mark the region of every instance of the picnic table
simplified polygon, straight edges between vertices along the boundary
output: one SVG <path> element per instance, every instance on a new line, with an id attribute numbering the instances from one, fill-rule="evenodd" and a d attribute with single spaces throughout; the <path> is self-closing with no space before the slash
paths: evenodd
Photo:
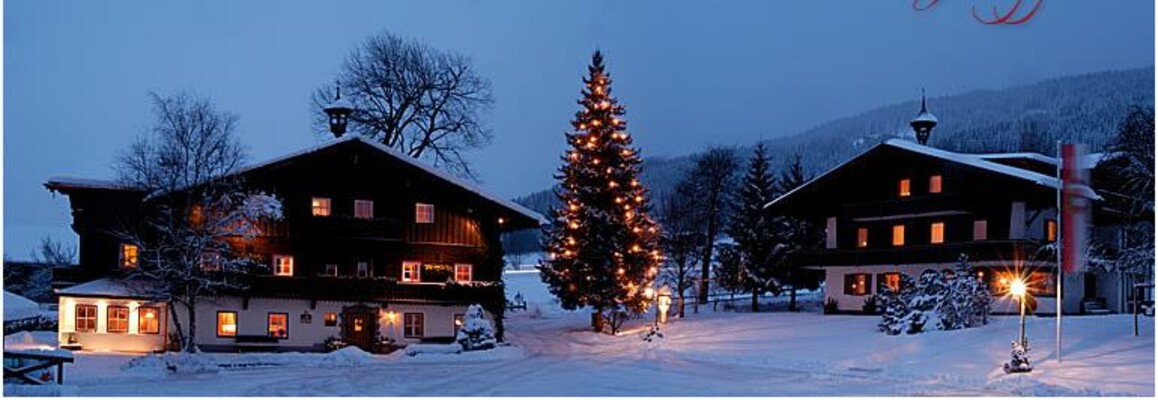
<path id="1" fill-rule="evenodd" d="M 63 384 L 63 364 L 74 362 L 71 351 L 56 349 L 12 349 L 4 348 L 4 372 L 3 376 L 6 383 L 10 381 L 16 381 L 26 384 L 40 385 L 52 383 Z"/>

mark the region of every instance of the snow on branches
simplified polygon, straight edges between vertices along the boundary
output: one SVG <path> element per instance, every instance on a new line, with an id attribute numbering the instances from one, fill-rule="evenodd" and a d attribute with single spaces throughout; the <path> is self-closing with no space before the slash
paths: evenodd
<path id="1" fill-rule="evenodd" d="M 991 297 L 987 285 L 974 274 L 966 256 L 962 254 L 956 268 L 950 271 L 925 271 L 915 283 L 911 277 L 902 273 L 899 288 L 887 291 L 881 295 L 884 311 L 878 329 L 889 335 L 905 334 L 914 334 L 926 331 L 963 329 L 987 324 L 990 309 Z"/>

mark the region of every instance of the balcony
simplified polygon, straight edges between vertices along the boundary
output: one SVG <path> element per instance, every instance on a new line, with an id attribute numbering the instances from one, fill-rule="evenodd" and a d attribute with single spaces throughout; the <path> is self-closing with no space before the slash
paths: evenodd
<path id="1" fill-rule="evenodd" d="M 270 230 L 279 233 L 283 237 L 296 237 L 313 238 L 317 237 L 336 238 L 367 238 L 399 240 L 403 238 L 404 228 L 402 222 L 396 219 L 388 218 L 365 219 L 346 216 L 331 216 L 327 217 L 308 217 L 285 221 L 275 225 L 281 225 L 280 229 Z"/>
<path id="2" fill-rule="evenodd" d="M 821 249 L 804 250 L 792 254 L 789 261 L 796 265 L 806 267 L 914 264 L 927 263 L 956 263 L 961 253 L 968 255 L 971 262 L 992 261 L 1003 261 L 1041 259 L 1035 256 L 1042 244 L 1032 240 L 988 240 L 938 244 L 934 245 L 913 245 L 893 247 Z"/>
<path id="3" fill-rule="evenodd" d="M 292 277 L 258 276 L 251 278 L 250 287 L 238 294 L 259 297 L 295 298 L 317 300 L 392 302 L 390 301 L 445 303 L 479 303 L 504 299 L 502 286 L 496 285 L 422 284 L 405 284 L 384 278 L 316 277 Z"/>

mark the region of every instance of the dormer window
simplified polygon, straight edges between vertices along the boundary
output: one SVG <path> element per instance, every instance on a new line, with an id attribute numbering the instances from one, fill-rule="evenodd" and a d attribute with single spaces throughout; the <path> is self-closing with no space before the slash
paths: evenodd
<path id="1" fill-rule="evenodd" d="M 911 196 L 911 180 L 907 178 L 899 180 L 899 193 L 898 193 L 900 197 L 907 197 Z"/>
<path id="2" fill-rule="evenodd" d="M 133 244 L 121 244 L 119 255 L 121 267 L 130 268 L 134 268 L 138 266 L 138 258 L 139 248 Z"/>
<path id="3" fill-rule="evenodd" d="M 354 216 L 361 219 L 374 219 L 374 205 L 373 201 L 369 200 L 354 200 L 355 211 Z"/>
<path id="4" fill-rule="evenodd" d="M 942 193 L 942 175 L 934 175 L 929 178 L 929 193 Z"/>
<path id="5" fill-rule="evenodd" d="M 421 224 L 425 224 L 434 223 L 434 205 L 430 204 L 420 203 L 416 203 L 415 214 L 415 222 Z"/>
<path id="6" fill-rule="evenodd" d="M 312 216 L 326 217 L 331 215 L 331 202 L 330 198 L 318 197 L 311 198 Z"/>

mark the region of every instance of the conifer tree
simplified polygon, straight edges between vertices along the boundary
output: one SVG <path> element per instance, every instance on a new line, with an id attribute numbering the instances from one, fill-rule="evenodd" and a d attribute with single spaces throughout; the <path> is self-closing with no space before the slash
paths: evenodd
<path id="1" fill-rule="evenodd" d="M 604 67 L 602 54 L 596 50 L 589 67 L 579 109 L 572 122 L 573 131 L 566 134 L 569 149 L 562 158 L 564 162 L 556 177 L 560 182 L 557 194 L 560 206 L 552 211 L 552 224 L 546 229 L 544 243 L 549 256 L 541 269 L 541 277 L 565 309 L 594 308 L 592 323 L 596 331 L 602 331 L 604 318 L 610 317 L 612 334 L 616 331 L 625 316 L 637 314 L 646 309 L 645 289 L 653 284 L 662 258 L 659 249 L 657 225 L 648 215 L 649 207 L 646 190 L 639 181 L 641 159 L 625 129 L 624 108 L 611 94 L 611 80 Z"/>
<path id="2" fill-rule="evenodd" d="M 774 178 L 770 172 L 765 147 L 761 144 L 757 144 L 749 163 L 738 194 L 738 204 L 729 231 L 730 236 L 735 240 L 740 256 L 741 268 L 745 269 L 745 275 L 749 281 L 747 286 L 752 292 L 752 311 L 757 313 L 759 306 L 758 295 L 770 289 L 775 289 L 773 281 L 775 271 L 772 267 L 774 250 L 778 246 L 773 219 L 764 211 L 764 206 L 774 199 Z"/>

